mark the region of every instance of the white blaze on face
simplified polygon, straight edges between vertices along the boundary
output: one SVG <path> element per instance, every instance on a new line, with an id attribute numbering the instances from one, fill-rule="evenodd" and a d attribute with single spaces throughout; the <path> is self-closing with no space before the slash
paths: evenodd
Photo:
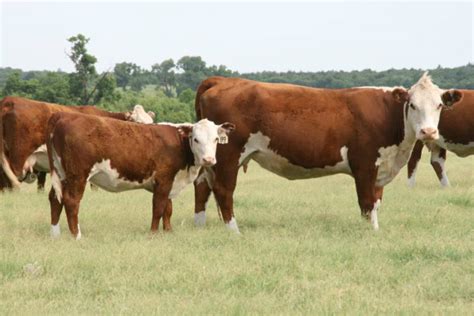
<path id="1" fill-rule="evenodd" d="M 190 146 L 194 156 L 196 166 L 213 166 L 216 162 L 216 154 L 217 144 L 220 143 L 224 144 L 228 142 L 227 135 L 234 128 L 233 124 L 225 123 L 217 126 L 214 122 L 204 119 L 192 125 L 192 132 L 189 139 L 190 143 Z"/>
<path id="2" fill-rule="evenodd" d="M 153 123 L 153 119 L 151 116 L 152 113 L 154 117 L 154 112 L 146 112 L 143 107 L 142 105 L 135 105 L 135 106 L 130 116 L 130 120 L 139 123 L 147 124 L 151 124 Z"/>
<path id="3" fill-rule="evenodd" d="M 408 92 L 409 97 L 406 121 L 414 133 L 417 139 L 424 140 L 435 140 L 439 138 L 438 125 L 443 104 L 442 96 L 445 92 L 432 82 L 426 71 L 416 84 L 411 87 Z"/>

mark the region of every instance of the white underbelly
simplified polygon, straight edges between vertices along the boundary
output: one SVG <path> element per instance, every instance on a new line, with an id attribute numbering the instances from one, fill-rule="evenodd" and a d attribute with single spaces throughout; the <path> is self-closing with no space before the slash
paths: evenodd
<path id="1" fill-rule="evenodd" d="M 153 176 L 149 177 L 149 178 L 139 182 L 137 181 L 131 181 L 124 178 L 121 178 L 117 170 L 111 168 L 110 160 L 104 160 L 94 165 L 89 174 L 88 181 L 96 185 L 104 190 L 111 192 L 118 192 L 137 189 L 145 189 L 149 191 L 153 191 Z"/>
<path id="2" fill-rule="evenodd" d="M 465 144 L 445 143 L 445 146 L 441 146 L 444 148 L 456 154 L 457 156 L 464 157 L 474 154 L 474 142 L 469 142 L 471 143 Z"/>
<path id="3" fill-rule="evenodd" d="M 269 146 L 270 138 L 259 132 L 255 134 L 251 134 L 246 144 L 239 160 L 240 165 L 247 163 L 249 159 L 253 159 L 262 167 L 276 174 L 291 180 L 298 179 L 304 179 L 320 177 L 339 173 L 352 174 L 347 157 L 348 148 L 345 146 L 340 149 L 341 159 L 342 160 L 331 166 L 325 166 L 321 168 L 306 168 L 290 163 L 287 159 L 270 149 Z"/>

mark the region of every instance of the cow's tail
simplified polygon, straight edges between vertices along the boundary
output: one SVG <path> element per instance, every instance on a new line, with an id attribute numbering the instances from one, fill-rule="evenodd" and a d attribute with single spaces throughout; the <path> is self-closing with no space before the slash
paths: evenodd
<path id="1" fill-rule="evenodd" d="M 11 183 L 13 188 L 20 188 L 20 183 L 17 178 L 10 166 L 10 164 L 6 156 L 4 148 L 5 148 L 4 141 L 4 132 L 3 123 L 4 109 L 6 106 L 8 101 L 7 96 L 0 101 L 0 164 L 3 171 Z"/>
<path id="2" fill-rule="evenodd" d="M 55 193 L 57 199 L 61 204 L 62 198 L 62 186 L 61 181 L 64 180 L 65 175 L 61 160 L 54 146 L 54 131 L 56 124 L 60 117 L 59 113 L 53 115 L 48 122 L 46 142 L 48 158 L 51 171 L 51 177 L 52 187 Z"/>
<path id="3" fill-rule="evenodd" d="M 213 76 L 215 77 L 210 77 L 201 82 L 197 90 L 195 101 L 195 105 L 196 119 L 198 121 L 204 118 L 202 114 L 201 101 L 201 96 L 209 89 L 216 85 L 223 77 Z"/>

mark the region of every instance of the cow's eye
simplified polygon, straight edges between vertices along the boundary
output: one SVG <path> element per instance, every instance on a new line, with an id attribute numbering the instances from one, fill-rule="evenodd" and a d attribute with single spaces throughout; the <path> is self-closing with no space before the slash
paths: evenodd
<path id="1" fill-rule="evenodd" d="M 438 107 L 438 109 L 441 109 L 443 106 L 443 104 L 439 104 Z"/>
<path id="2" fill-rule="evenodd" d="M 410 103 L 410 108 L 414 110 L 416 109 L 415 105 L 412 103 Z"/>
<path id="3" fill-rule="evenodd" d="M 215 138 L 215 142 L 218 142 L 219 138 Z"/>
<path id="4" fill-rule="evenodd" d="M 195 138 L 194 137 L 194 142 L 197 143 L 199 143 L 199 141 Z"/>

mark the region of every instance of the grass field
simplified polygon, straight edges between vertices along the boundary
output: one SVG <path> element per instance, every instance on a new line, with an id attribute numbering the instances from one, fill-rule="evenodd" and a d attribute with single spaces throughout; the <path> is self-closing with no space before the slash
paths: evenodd
<path id="1" fill-rule="evenodd" d="M 19 193 L 0 195 L 0 314 L 218 314 L 329 314 L 422 313 L 473 314 L 474 307 L 474 158 L 459 159 L 449 155 L 448 167 L 452 188 L 441 190 L 425 155 L 419 168 L 417 188 L 409 190 L 405 185 L 405 169 L 386 189 L 381 211 L 379 215 L 380 231 L 376 232 L 360 217 L 352 178 L 345 176 L 290 182 L 267 172 L 252 163 L 247 174 L 241 173 L 235 197 L 236 214 L 242 234 L 238 236 L 228 232 L 219 220 L 214 203 L 210 203 L 207 228 L 199 229 L 193 227 L 193 191 L 191 186 L 174 202 L 173 233 L 152 236 L 148 232 L 151 220 L 151 194 L 141 190 L 117 194 L 87 191 L 81 205 L 80 218 L 83 240 L 75 241 L 69 234 L 64 214 L 61 222 L 62 236 L 54 241 L 49 236 L 49 206 L 46 193 L 37 194 L 33 185 L 25 185 Z"/>

